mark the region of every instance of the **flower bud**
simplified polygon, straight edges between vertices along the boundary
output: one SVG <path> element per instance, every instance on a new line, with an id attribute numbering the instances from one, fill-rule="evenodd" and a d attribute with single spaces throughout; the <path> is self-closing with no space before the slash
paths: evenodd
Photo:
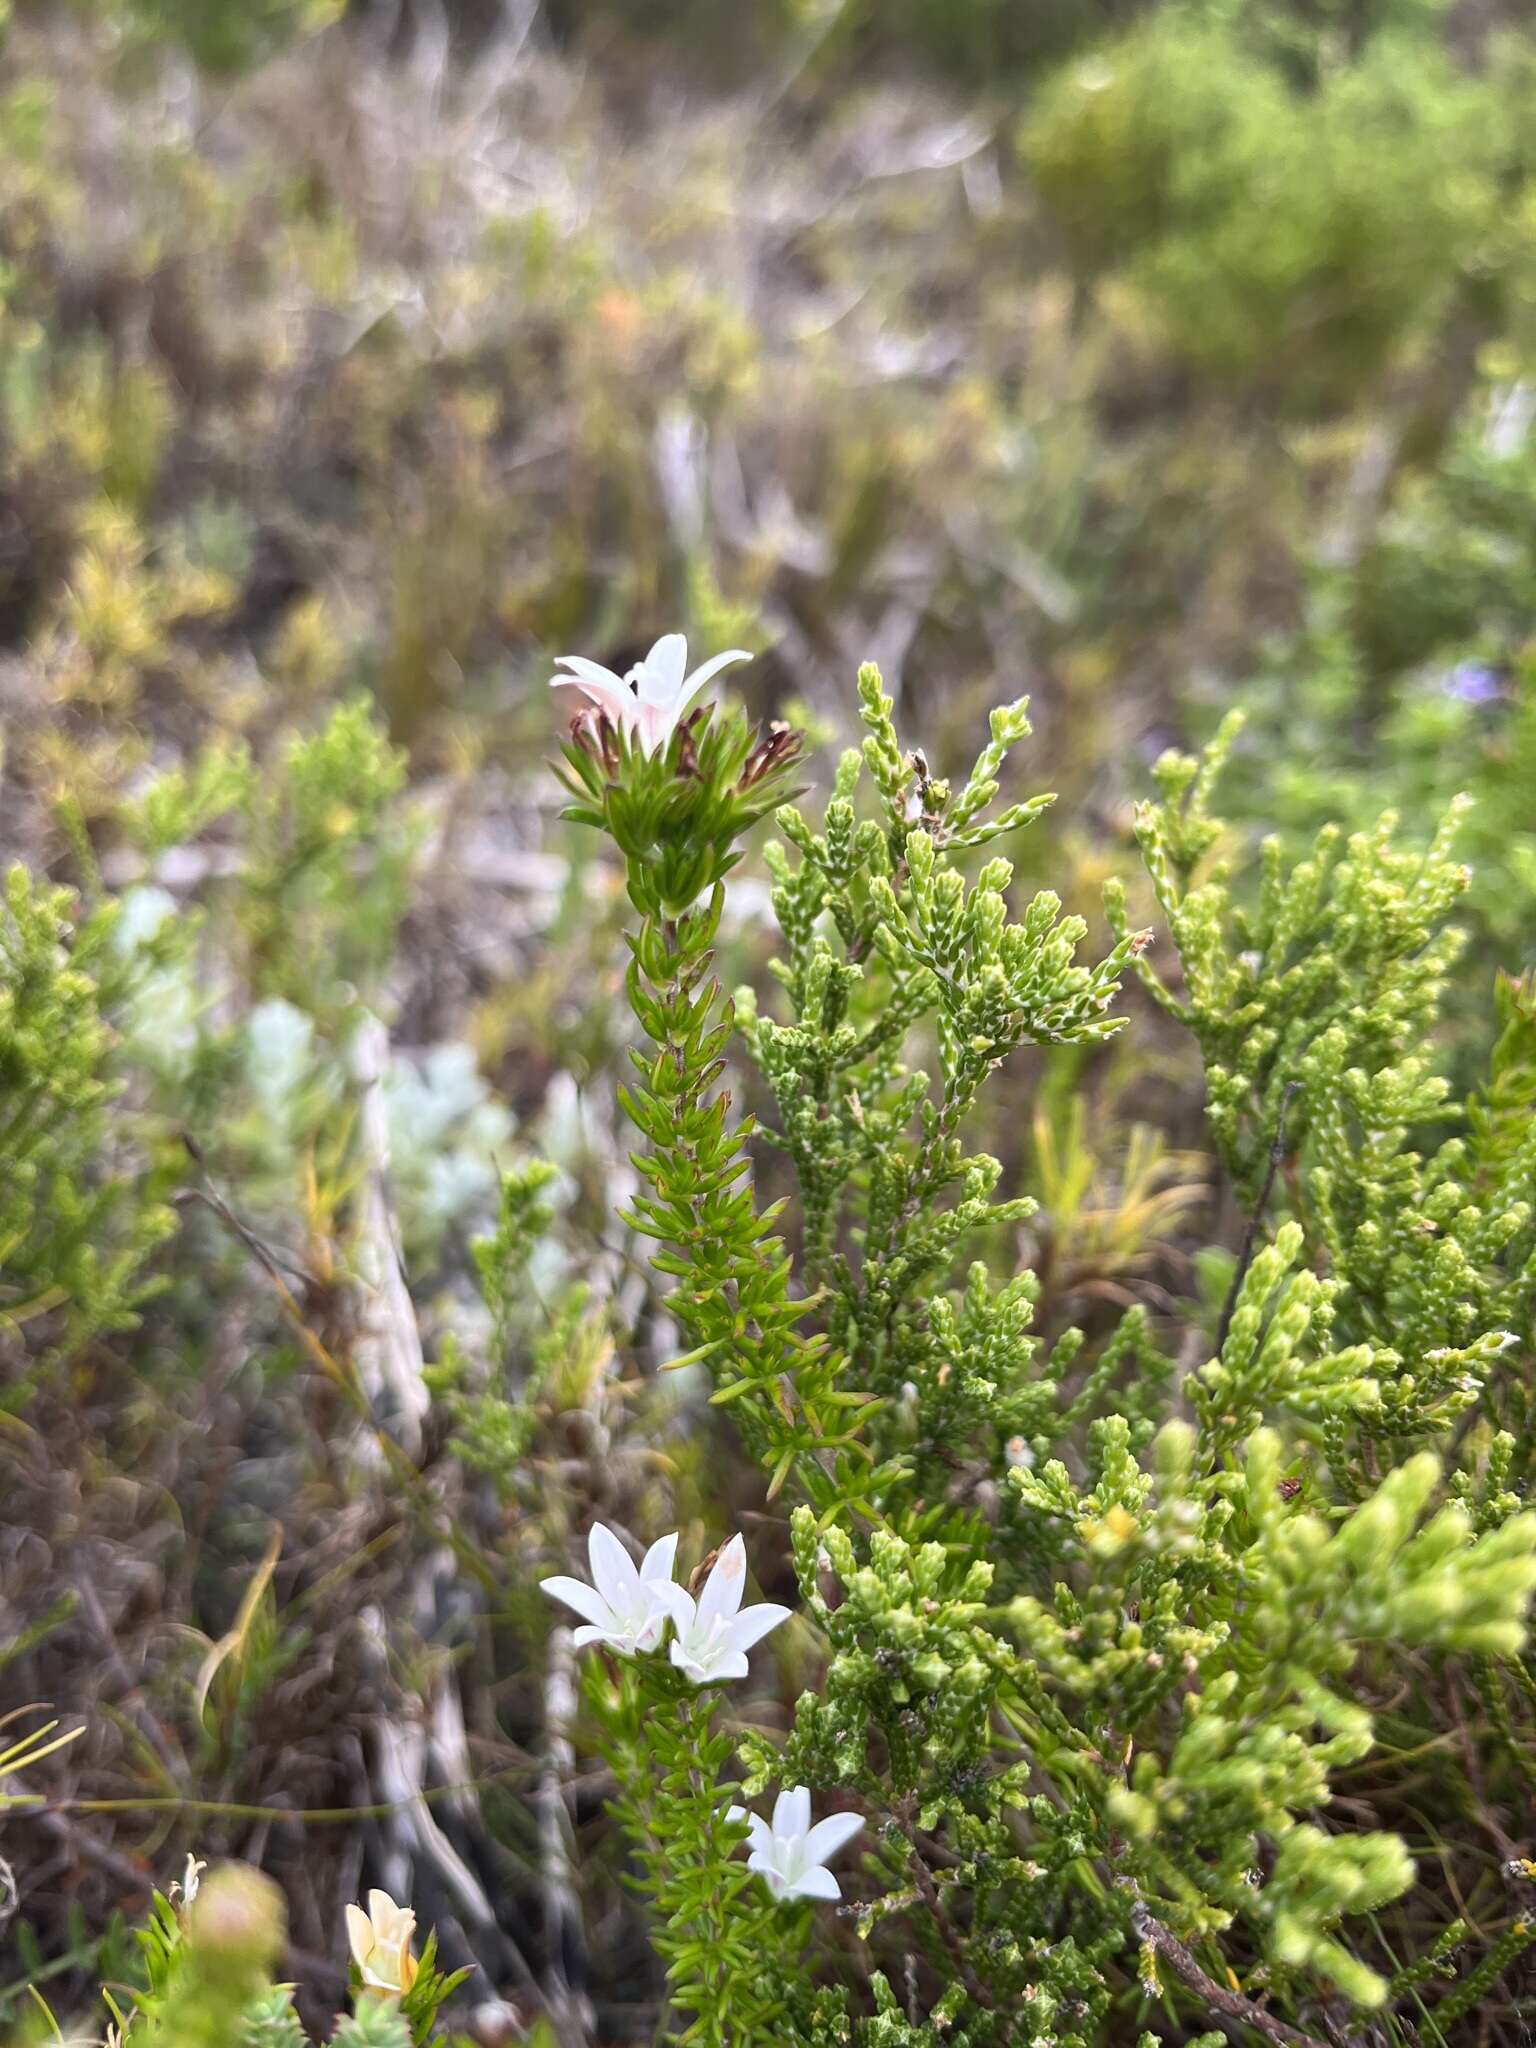
<path id="1" fill-rule="evenodd" d="M 233 1863 L 220 1866 L 201 1882 L 188 1913 L 188 1938 L 208 1961 L 227 1962 L 233 1969 L 264 1971 L 276 1963 L 286 1937 L 284 1905 L 280 1891 L 273 1881 L 249 1865 Z"/>

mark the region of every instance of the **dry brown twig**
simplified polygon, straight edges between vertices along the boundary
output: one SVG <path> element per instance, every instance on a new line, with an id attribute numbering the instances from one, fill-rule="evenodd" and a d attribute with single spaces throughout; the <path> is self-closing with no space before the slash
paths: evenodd
<path id="1" fill-rule="evenodd" d="M 963 1940 L 947 1912 L 935 1881 L 922 1853 L 909 1808 L 894 1815 L 909 1845 L 914 1879 L 918 1891 L 969 1995 L 976 2004 L 986 2010 L 995 2010 L 995 2002 L 977 1976 L 967 1957 Z"/>
<path id="2" fill-rule="evenodd" d="M 539 1827 L 548 1955 L 545 1972 L 548 2013 L 562 2048 L 587 2048 L 596 2020 L 586 1992 L 571 1982 L 567 1964 L 580 1956 L 584 1944 L 581 1911 L 573 1876 L 574 1848 L 568 1790 L 575 1773 L 575 1753 L 570 1731 L 576 1717 L 575 1655 L 571 1631 L 560 1626 L 550 1633 L 545 1694 L 546 1753 L 539 1791 Z"/>
<path id="3" fill-rule="evenodd" d="M 1221 1985 L 1204 1970 L 1188 1947 L 1159 1922 L 1139 1900 L 1132 1908 L 1131 1921 L 1138 1938 L 1152 1947 L 1187 1987 L 1205 2001 L 1213 2012 L 1248 2026 L 1283 2048 L 1328 2048 L 1328 2044 L 1283 2022 L 1237 1991 Z"/>

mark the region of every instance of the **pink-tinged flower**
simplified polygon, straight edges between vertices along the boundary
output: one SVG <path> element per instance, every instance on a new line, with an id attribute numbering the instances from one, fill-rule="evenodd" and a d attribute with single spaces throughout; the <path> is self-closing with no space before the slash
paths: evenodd
<path id="1" fill-rule="evenodd" d="M 670 1612 L 663 1594 L 672 1590 L 671 1576 L 678 1537 L 675 1532 L 651 1544 L 638 1570 L 619 1538 L 607 1526 L 597 1522 L 590 1531 L 588 1547 L 593 1584 L 560 1574 L 541 1581 L 542 1590 L 582 1615 L 585 1625 L 576 1629 L 573 1640 L 578 1648 L 597 1641 L 624 1657 L 655 1649 L 661 1638 Z"/>
<path id="2" fill-rule="evenodd" d="M 735 1805 L 728 1810 L 728 1819 L 747 1821 L 750 1850 L 747 1867 L 761 1875 L 775 1899 L 809 1898 L 834 1901 L 842 1896 L 839 1881 L 824 1865 L 860 1831 L 864 1823 L 858 1814 L 834 1814 L 812 1826 L 810 1816 L 810 1794 L 803 1788 L 785 1788 L 778 1794 L 771 1823 Z"/>
<path id="3" fill-rule="evenodd" d="M 671 1662 L 699 1686 L 746 1676 L 748 1671 L 747 1651 L 790 1615 L 790 1609 L 768 1602 L 741 1609 L 747 1567 L 744 1541 L 738 1533 L 721 1549 L 697 1602 L 682 1587 L 668 1585 L 664 1594 L 676 1632 L 670 1648 Z"/>
<path id="4" fill-rule="evenodd" d="M 673 633 L 659 638 L 645 658 L 622 676 L 584 657 L 558 657 L 556 665 L 571 672 L 553 679 L 551 687 L 576 686 L 621 729 L 629 733 L 645 753 L 652 754 L 665 745 L 684 712 L 707 683 L 726 666 L 753 658 L 747 651 L 730 650 L 705 663 L 690 675 L 686 674 L 687 642 L 683 635 Z"/>

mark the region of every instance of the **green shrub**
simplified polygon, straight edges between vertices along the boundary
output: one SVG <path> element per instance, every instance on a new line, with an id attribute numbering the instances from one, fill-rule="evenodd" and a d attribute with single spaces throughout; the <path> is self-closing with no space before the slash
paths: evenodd
<path id="1" fill-rule="evenodd" d="M 178 44 L 214 78 L 227 78 L 249 71 L 298 38 L 311 34 L 340 17 L 346 0 L 109 0 L 109 6 L 133 33 L 152 47 L 164 42 Z"/>
<path id="2" fill-rule="evenodd" d="M 1030 821 L 1041 799 L 988 816 L 1006 749 L 1027 731 L 1022 705 L 994 715 L 992 741 L 961 790 L 936 781 L 897 742 L 877 673 L 861 673 L 864 751 L 844 758 L 821 830 L 786 804 L 774 866 L 787 1020 L 744 1012 L 805 1207 L 799 1261 L 756 1210 L 719 1073 L 731 1015 L 709 966 L 739 821 L 761 807 L 791 757 L 733 720 L 694 713 L 656 750 L 590 723 L 566 749 L 576 817 L 606 826 L 622 852 L 636 916 L 629 999 L 650 1042 L 625 1105 L 647 1141 L 635 1218 L 676 1283 L 671 1308 L 769 1486 L 789 1493 L 797 1590 L 818 1644 L 787 1740 L 736 1732 L 746 1797 L 773 1783 L 852 1803 L 866 1827 L 858 1929 L 869 1946 L 868 2000 L 848 1988 L 832 1921 L 745 1887 L 720 1781 L 730 1755 L 690 1601 L 635 1588 L 652 1622 L 640 1637 L 593 1629 L 623 1661 L 590 1665 L 587 1696 L 655 1906 L 680 2038 L 779 2039 L 786 1997 L 797 2040 L 1111 2041 L 1170 1996 L 1252 2024 L 1301 2021 L 1325 1997 L 1381 2011 L 1421 1979 L 1391 1960 L 1459 1940 L 1460 1929 L 1387 1919 L 1415 1882 L 1390 1766 L 1403 1727 L 1457 1729 L 1456 1696 L 1430 1674 L 1457 1664 L 1493 1718 L 1481 1768 L 1531 1767 L 1509 1705 L 1529 1688 L 1525 1615 L 1536 1580 L 1536 1517 L 1521 1507 L 1531 1443 L 1526 1408 L 1536 1271 L 1536 1135 L 1520 1116 L 1532 1072 L 1526 996 L 1510 999 L 1487 1083 L 1464 1109 L 1473 1137 L 1417 1148 L 1454 1105 L 1421 1053 L 1456 947 L 1444 923 L 1467 877 L 1450 852 L 1455 817 L 1427 851 L 1396 848 L 1389 820 L 1288 870 L 1272 847 L 1256 913 L 1240 911 L 1210 856 L 1223 834 L 1208 805 L 1230 735 L 1203 763 L 1170 755 L 1137 827 L 1183 982 L 1170 992 L 1111 892 L 1118 946 L 1095 968 L 1073 961 L 1083 930 L 1046 891 L 1009 922 L 1009 862 L 992 855 L 968 884 L 965 854 Z M 1202 1048 L 1214 1140 L 1254 1218 L 1215 1327 L 1187 1326 L 1185 1380 L 1140 1308 L 1106 1331 L 1029 1332 L 1037 1280 L 995 1256 L 1031 1205 L 993 1199 L 997 1162 L 965 1153 L 962 1131 L 988 1075 L 1021 1044 L 1101 1041 L 1119 976 L 1132 963 Z M 907 1979 L 911 2032 L 895 2035 L 883 1969 Z M 1375 1703 L 1406 1687 L 1389 1746 L 1380 1751 Z M 1334 1807 L 1340 1772 L 1377 1793 Z M 1273 1198 L 1292 1212 L 1268 1240 L 1263 1214 Z M 754 1855 L 803 1855 L 803 1832 Z M 672 1626 L 670 1659 L 645 1653 Z"/>
<path id="3" fill-rule="evenodd" d="M 1227 384 L 1254 381 L 1301 411 L 1345 405 L 1419 330 L 1491 240 L 1510 199 L 1501 149 L 1505 101 L 1498 84 L 1461 74 L 1434 39 L 1382 34 L 1357 57 L 1298 87 L 1236 27 L 1171 6 L 1076 63 L 1047 88 L 1023 129 L 1025 161 L 1085 272 L 1116 269 L 1146 306 L 1179 360 Z"/>
<path id="4" fill-rule="evenodd" d="M 110 1013 L 125 1001 L 130 984 L 111 940 L 119 914 L 114 904 L 86 914 L 71 891 L 39 883 L 18 865 L 6 875 L 0 915 L 0 1149 L 6 1163 L 0 1202 L 0 1397 L 12 1409 L 24 1403 L 49 1360 L 67 1359 L 89 1340 L 131 1330 L 152 1284 L 148 1260 L 171 1227 L 164 1170 L 153 1135 L 112 1111 L 121 1086 Z"/>

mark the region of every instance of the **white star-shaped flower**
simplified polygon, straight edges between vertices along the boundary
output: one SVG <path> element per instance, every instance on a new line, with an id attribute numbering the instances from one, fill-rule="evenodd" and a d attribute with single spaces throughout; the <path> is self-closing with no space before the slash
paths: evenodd
<path id="1" fill-rule="evenodd" d="M 746 1676 L 748 1671 L 747 1651 L 790 1615 L 791 1609 L 772 1603 L 760 1603 L 741 1611 L 746 1572 L 745 1541 L 738 1533 L 721 1549 L 697 1602 L 682 1587 L 669 1585 L 663 1594 L 676 1632 L 670 1648 L 671 1662 L 699 1686 Z"/>
<path id="2" fill-rule="evenodd" d="M 670 1612 L 663 1595 L 672 1588 L 671 1576 L 678 1537 L 675 1532 L 650 1545 L 638 1570 L 616 1533 L 599 1522 L 590 1531 L 588 1548 L 593 1584 L 560 1574 L 541 1581 L 542 1590 L 583 1616 L 584 1625 L 573 1632 L 576 1647 L 599 1641 L 623 1657 L 657 1648 Z"/>
<path id="3" fill-rule="evenodd" d="M 674 633 L 661 637 L 646 656 L 623 676 L 585 657 L 558 657 L 556 665 L 571 672 L 553 679 L 550 687 L 575 686 L 619 727 L 631 734 L 645 753 L 652 754 L 664 746 L 689 705 L 710 680 L 726 666 L 753 658 L 744 650 L 727 650 L 687 675 L 687 642 L 684 635 Z"/>
<path id="4" fill-rule="evenodd" d="M 834 1901 L 842 1896 L 839 1881 L 824 1864 L 862 1830 L 863 1822 L 858 1814 L 838 1813 L 811 1825 L 810 1796 L 806 1788 L 786 1787 L 778 1794 L 771 1823 L 737 1806 L 730 1807 L 727 1818 L 747 1821 L 750 1849 L 748 1868 L 761 1875 L 775 1899 L 810 1898 Z"/>

